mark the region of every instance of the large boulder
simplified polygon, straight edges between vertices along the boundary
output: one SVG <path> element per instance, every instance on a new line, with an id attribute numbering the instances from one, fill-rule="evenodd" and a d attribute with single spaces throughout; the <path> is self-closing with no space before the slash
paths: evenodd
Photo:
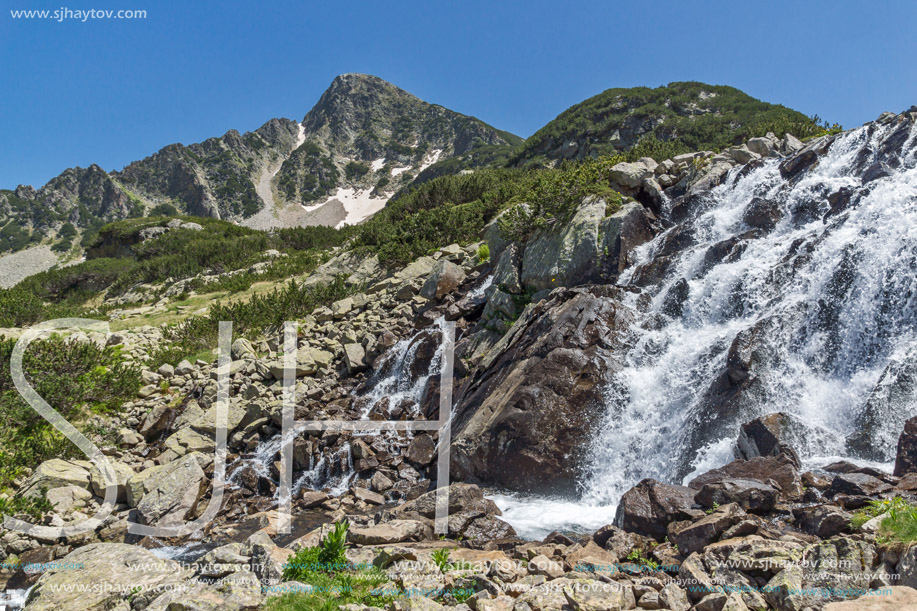
<path id="1" fill-rule="evenodd" d="M 348 531 L 348 541 L 362 545 L 382 545 L 413 541 L 421 541 L 432 537 L 432 528 L 423 521 L 415 520 L 394 520 L 372 526 L 352 526 Z"/>
<path id="2" fill-rule="evenodd" d="M 714 541 L 726 531 L 746 517 L 746 513 L 735 503 L 731 503 L 718 508 L 710 514 L 694 522 L 674 523 L 669 529 L 669 539 L 677 545 L 679 554 L 687 555 L 702 550 L 705 546 Z"/>
<path id="3" fill-rule="evenodd" d="M 777 502 L 778 492 L 774 487 L 755 480 L 735 478 L 723 478 L 725 479 L 704 484 L 695 496 L 695 501 L 705 507 L 714 507 L 734 502 L 746 511 L 758 514 L 766 514 L 773 510 Z"/>
<path id="4" fill-rule="evenodd" d="M 754 480 L 778 488 L 784 498 L 792 500 L 798 499 L 803 493 L 802 480 L 793 459 L 785 454 L 777 456 L 757 457 L 747 460 L 737 460 L 698 476 L 689 482 L 688 486 L 699 491 L 707 484 L 732 479 L 743 479 Z"/>
<path id="5" fill-rule="evenodd" d="M 685 486 L 664 484 L 653 479 L 644 479 L 624 495 L 619 503 L 614 520 L 614 525 L 625 530 L 654 538 L 661 542 L 667 534 L 667 527 L 670 522 L 681 520 L 689 520 L 704 516 L 703 512 L 695 506 L 694 499 L 695 491 Z"/>
<path id="6" fill-rule="evenodd" d="M 114 472 L 117 488 L 117 502 L 122 503 L 127 502 L 128 481 L 134 476 L 134 472 L 131 467 L 123 463 L 116 461 L 110 461 Z M 105 482 L 99 467 L 93 464 L 90 470 L 90 482 L 93 493 L 98 496 L 104 498 L 105 494 Z"/>
<path id="7" fill-rule="evenodd" d="M 803 427 L 787 414 L 779 412 L 755 419 L 742 425 L 737 443 L 735 454 L 736 458 L 748 460 L 760 456 L 777 456 L 784 453 L 792 458 L 797 468 L 801 465 L 797 454 L 793 446 L 804 433 Z"/>
<path id="8" fill-rule="evenodd" d="M 520 272 L 522 263 L 522 250 L 517 244 L 513 243 L 506 247 L 498 260 L 493 272 L 493 285 L 509 293 L 518 294 L 522 292 L 522 288 Z"/>
<path id="9" fill-rule="evenodd" d="M 804 563 L 788 565 L 771 579 L 761 590 L 772 607 L 779 610 L 790 609 L 823 608 L 827 603 L 843 601 L 866 591 L 869 587 L 880 558 L 874 546 L 868 542 L 842 537 L 816 543 L 804 549 Z M 883 596 L 873 596 L 878 599 Z"/>
<path id="10" fill-rule="evenodd" d="M 609 611 L 619 609 L 635 609 L 635 600 L 632 585 L 615 582 L 608 583 L 591 579 L 561 577 L 544 582 L 537 582 L 530 588 L 525 589 L 519 597 L 513 609 L 530 609 L 534 611 L 553 611 L 561 609 L 574 609 L 594 611 Z"/>
<path id="11" fill-rule="evenodd" d="M 631 250 L 654 237 L 654 217 L 638 203 L 630 202 L 610 216 L 606 216 L 607 202 L 599 198 L 587 198 L 578 208 L 572 218 L 562 225 L 540 230 L 527 242 L 523 251 L 521 281 L 524 288 L 533 292 L 564 286 L 574 286 L 591 283 L 609 283 L 616 279 L 621 270 L 629 264 Z"/>
<path id="12" fill-rule="evenodd" d="M 42 491 L 65 486 L 75 486 L 88 490 L 90 486 L 90 470 L 92 463 L 85 461 L 78 461 L 58 459 L 51 459 L 40 464 L 19 491 L 20 495 L 30 497 L 41 497 Z"/>
<path id="13" fill-rule="evenodd" d="M 522 282 L 524 287 L 533 291 L 555 288 L 561 286 L 574 286 L 588 282 L 595 276 L 599 237 L 599 225 L 605 216 L 606 202 L 598 198 L 591 198 L 579 206 L 572 218 L 562 226 L 539 231 L 528 241 L 524 250 L 522 268 Z"/>
<path id="14" fill-rule="evenodd" d="M 652 158 L 642 158 L 635 162 L 622 162 L 617 164 L 610 169 L 609 176 L 610 180 L 617 185 L 626 189 L 635 189 L 641 186 L 644 180 L 653 177 L 655 170 L 658 165 Z"/>
<path id="15" fill-rule="evenodd" d="M 139 546 L 113 543 L 96 543 L 79 548 L 59 561 L 60 568 L 52 568 L 43 574 L 30 593 L 27 603 L 28 611 L 56 611 L 67 609 L 104 610 L 133 608 L 146 608 L 134 599 L 139 591 L 143 596 L 179 587 L 193 576 L 194 570 L 185 569 L 177 562 L 157 557 L 151 552 Z"/>
<path id="16" fill-rule="evenodd" d="M 245 568 L 210 582 L 198 582 L 183 590 L 163 593 L 150 603 L 149 609 L 165 609 L 169 611 L 202 611 L 206 610 L 233 611 L 249 611 L 262 608 L 262 588 L 276 587 L 276 581 L 262 581 L 257 575 Z"/>
<path id="17" fill-rule="evenodd" d="M 825 496 L 831 498 L 839 494 L 859 496 L 874 496 L 888 491 L 892 489 L 891 485 L 874 476 L 864 473 L 842 473 L 833 478 L 830 488 L 826 491 Z"/>
<path id="18" fill-rule="evenodd" d="M 365 350 L 362 344 L 354 343 L 344 344 L 344 361 L 348 371 L 352 374 L 367 369 L 366 356 Z"/>
<path id="19" fill-rule="evenodd" d="M 465 480 L 493 482 L 514 490 L 553 493 L 575 493 L 577 477 L 588 458 L 582 440 L 589 437 L 604 413 L 604 387 L 609 370 L 614 370 L 623 345 L 619 339 L 633 319 L 632 313 L 618 302 L 620 290 L 609 285 L 558 291 L 539 303 L 528 306 L 506 335 L 489 351 L 457 397 L 453 429 L 452 464 L 454 476 Z"/>
<path id="20" fill-rule="evenodd" d="M 138 517 L 141 524 L 157 526 L 172 526 L 182 524 L 193 512 L 206 488 L 206 478 L 195 454 L 189 454 L 170 464 L 156 474 L 152 487 L 143 495 L 137 506 Z"/>
<path id="21" fill-rule="evenodd" d="M 466 276 L 464 270 L 456 264 L 446 260 L 440 260 L 436 264 L 420 290 L 420 295 L 428 299 L 440 300 L 447 294 L 453 291 L 464 282 Z"/>
<path id="22" fill-rule="evenodd" d="M 814 506 L 801 506 L 793 509 L 793 515 L 799 528 L 804 532 L 825 539 L 835 536 L 847 530 L 853 516 L 836 506 L 830 505 L 818 505 Z"/>
<path id="23" fill-rule="evenodd" d="M 469 512 L 478 512 L 484 515 L 501 515 L 501 511 L 493 501 L 486 499 L 480 488 L 476 485 L 464 483 L 454 483 L 448 487 L 449 495 L 448 510 L 450 514 Z M 433 490 L 422 495 L 395 508 L 392 512 L 396 515 L 405 517 L 413 515 L 431 519 L 435 517 L 437 491 Z"/>

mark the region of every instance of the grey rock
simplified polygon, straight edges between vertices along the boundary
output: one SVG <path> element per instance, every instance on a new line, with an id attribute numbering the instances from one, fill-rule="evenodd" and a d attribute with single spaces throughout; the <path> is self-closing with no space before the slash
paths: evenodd
<path id="1" fill-rule="evenodd" d="M 181 524 L 195 509 L 199 500 L 205 491 L 206 479 L 195 454 L 189 454 L 157 471 L 151 481 L 152 485 L 140 500 L 137 506 L 138 516 L 140 523 L 157 526 L 165 526 Z"/>
<path id="2" fill-rule="evenodd" d="M 453 291 L 465 281 L 465 273 L 462 268 L 447 260 L 440 260 L 433 268 L 420 290 L 420 295 L 431 300 L 441 300 L 444 296 Z"/>

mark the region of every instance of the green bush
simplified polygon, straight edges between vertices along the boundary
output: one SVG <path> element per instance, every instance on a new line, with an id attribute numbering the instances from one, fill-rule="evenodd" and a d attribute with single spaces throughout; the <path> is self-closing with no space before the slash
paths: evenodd
<path id="1" fill-rule="evenodd" d="M 273 610 L 331 611 L 347 604 L 386 607 L 392 598 L 373 591 L 388 580 L 387 576 L 376 567 L 350 564 L 345 555 L 348 524 L 346 520 L 335 524 L 334 530 L 326 535 L 319 546 L 300 549 L 285 565 L 282 576 L 282 582 L 294 581 L 311 586 L 314 590 L 308 593 L 292 593 L 270 598 L 266 608 Z"/>
<path id="2" fill-rule="evenodd" d="M 64 238 L 72 238 L 77 235 L 77 231 L 73 224 L 69 222 L 65 222 L 62 226 L 58 233 L 59 237 Z"/>
<path id="3" fill-rule="evenodd" d="M 33 341 L 23 359 L 26 378 L 40 396 L 66 419 L 76 426 L 90 413 L 116 413 L 123 402 L 134 397 L 141 384 L 139 368 L 125 364 L 117 348 L 101 348 L 94 343 L 68 341 L 57 335 L 47 339 Z M 17 424 L 0 429 L 0 489 L 19 475 L 23 467 L 32 467 L 49 458 L 76 456 L 80 452 L 25 402 L 14 387 L 10 370 L 10 360 L 16 340 L 2 338 L 0 342 L 0 420 Z"/>
<path id="4" fill-rule="evenodd" d="M 516 205 L 500 218 L 501 231 L 511 240 L 524 242 L 537 230 L 545 228 L 559 222 L 567 221 L 586 197 L 591 196 L 602 197 L 609 203 L 616 202 L 620 205 L 620 195 L 610 187 L 608 179 L 609 168 L 621 161 L 620 155 L 594 160 L 588 160 L 578 164 L 568 164 L 557 170 L 544 170 L 536 172 L 532 183 L 522 197 L 526 205 Z M 610 209 L 606 204 L 606 215 Z"/>
<path id="5" fill-rule="evenodd" d="M 482 243 L 478 248 L 477 254 L 479 262 L 484 262 L 490 260 L 490 250 L 488 244 Z"/>
<path id="6" fill-rule="evenodd" d="M 14 496 L 7 498 L 0 498 L 0 520 L 5 516 L 24 515 L 32 518 L 37 521 L 46 513 L 52 510 L 52 504 L 43 496 L 37 497 L 30 497 Z"/>
<path id="7" fill-rule="evenodd" d="M 306 227 L 263 232 L 249 229 L 214 219 L 190 218 L 204 227 L 202 231 L 172 230 L 155 238 L 140 242 L 139 235 L 143 229 L 162 225 L 169 219 L 158 217 L 119 221 L 102 227 L 93 240 L 90 259 L 75 265 L 50 270 L 30 277 L 11 289 L 0 290 L 0 326 L 21 326 L 52 318 L 68 316 L 102 316 L 112 307 L 87 309 L 85 303 L 104 292 L 109 296 L 121 295 L 140 283 L 159 283 L 193 277 L 200 274 L 213 275 L 242 270 L 264 260 L 264 252 L 269 249 L 279 250 L 284 255 L 275 259 L 260 273 L 245 271 L 208 284 L 201 280 L 193 282 L 191 288 L 212 291 L 242 292 L 258 281 L 281 279 L 309 272 L 326 259 L 325 250 L 342 245 L 356 230 L 352 228 L 338 230 L 328 227 Z"/>
<path id="8" fill-rule="evenodd" d="M 148 212 L 147 216 L 154 217 L 172 217 L 180 215 L 177 207 L 169 203 L 163 203 L 155 206 Z"/>
<path id="9" fill-rule="evenodd" d="M 302 318 L 321 305 L 327 305 L 359 290 L 358 286 L 348 286 L 342 276 L 330 284 L 307 287 L 292 280 L 287 285 L 265 294 L 253 295 L 250 301 L 224 305 L 219 302 L 211 307 L 207 315 L 191 317 L 179 324 L 166 330 L 164 337 L 167 341 L 152 357 L 154 363 L 174 363 L 217 346 L 219 321 L 232 321 L 234 334 L 254 338 L 261 334 L 279 330 L 285 321 Z"/>
<path id="10" fill-rule="evenodd" d="M 760 101 L 735 88 L 694 82 L 674 82 L 658 88 L 639 87 L 610 89 L 569 108 L 529 138 L 511 163 L 517 166 L 541 163 L 541 157 L 572 141 L 583 144 L 583 156 L 594 157 L 619 152 L 611 142 L 611 136 L 628 121 L 644 119 L 653 121 L 653 126 L 644 143 L 635 143 L 635 147 L 642 147 L 641 156 L 669 158 L 674 151 L 720 150 L 772 131 L 781 138 L 787 131 L 802 139 L 824 130 L 817 117 L 810 118 L 789 108 Z M 657 143 L 671 143 L 670 147 L 659 147 Z"/>
<path id="11" fill-rule="evenodd" d="M 370 167 L 363 163 L 355 161 L 350 161 L 345 167 L 345 176 L 347 180 L 353 180 L 361 178 L 369 172 Z"/>
<path id="12" fill-rule="evenodd" d="M 478 240 L 485 225 L 505 209 L 519 202 L 529 203 L 528 209 L 517 207 L 504 215 L 506 227 L 514 237 L 525 240 L 535 229 L 568 218 L 586 195 L 594 195 L 620 202 L 620 198 L 610 187 L 607 176 L 608 168 L 624 158 L 617 156 L 569 164 L 557 169 L 486 169 L 463 175 L 442 176 L 419 185 L 394 199 L 381 211 L 357 228 L 350 247 L 359 252 L 376 253 L 383 264 L 390 267 L 403 265 L 435 249 L 451 243 L 467 244 Z"/>

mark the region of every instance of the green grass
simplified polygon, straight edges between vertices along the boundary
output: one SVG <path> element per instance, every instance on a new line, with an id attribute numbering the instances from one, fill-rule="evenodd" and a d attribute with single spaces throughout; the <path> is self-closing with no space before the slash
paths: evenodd
<path id="1" fill-rule="evenodd" d="M 292 280 L 284 286 L 262 294 L 253 294 L 249 300 L 223 304 L 218 302 L 211 307 L 206 315 L 191 317 L 167 329 L 164 335 L 166 341 L 159 351 L 151 355 L 153 363 L 176 363 L 182 359 L 191 357 L 216 346 L 220 321 L 231 321 L 233 325 L 233 335 L 255 338 L 264 333 L 279 330 L 285 321 L 303 318 L 321 305 L 326 305 L 360 291 L 361 287 L 347 285 L 342 276 L 329 284 L 307 287 Z"/>
<path id="2" fill-rule="evenodd" d="M 0 520 L 5 516 L 23 515 L 28 516 L 36 520 L 40 519 L 43 515 L 51 510 L 52 506 L 43 495 L 39 497 L 30 497 L 12 496 L 8 498 L 0 498 Z"/>
<path id="3" fill-rule="evenodd" d="M 54 318 L 82 316 L 105 319 L 114 306 L 102 307 L 90 305 L 102 295 L 119 296 L 141 283 L 154 284 L 194 277 L 199 274 L 216 275 L 236 271 L 241 272 L 209 283 L 199 280 L 192 283 L 190 289 L 209 292 L 226 291 L 235 293 L 247 290 L 253 283 L 287 278 L 307 273 L 327 259 L 327 251 L 344 243 L 353 234 L 353 229 L 340 230 L 324 227 L 285 229 L 269 232 L 256 231 L 214 219 L 186 218 L 203 226 L 203 231 L 174 230 L 152 239 L 140 242 L 139 234 L 143 229 L 167 223 L 167 217 L 129 219 L 109 224 L 101 228 L 89 248 L 87 261 L 71 266 L 53 269 L 30 277 L 9 289 L 0 289 L 0 326 L 11 327 L 28 325 Z M 253 264 L 265 261 L 264 252 L 270 249 L 278 250 L 282 256 L 269 260 L 269 266 L 257 273 L 247 271 Z"/>
<path id="4" fill-rule="evenodd" d="M 288 593 L 270 599 L 265 608 L 274 611 L 322 611 L 338 609 L 340 605 L 353 604 L 386 607 L 392 598 L 373 591 L 389 580 L 383 571 L 373 566 L 359 566 L 348 563 L 345 553 L 348 524 L 346 520 L 335 524 L 334 530 L 326 535 L 318 546 L 301 549 L 292 557 L 284 568 L 282 582 L 296 581 L 314 588 L 312 593 Z"/>
<path id="5" fill-rule="evenodd" d="M 851 530 L 857 531 L 868 521 L 873 518 L 888 513 L 887 517 L 882 520 L 877 531 L 877 539 L 884 543 L 896 542 L 903 543 L 911 543 L 917 541 L 917 504 L 913 504 L 899 496 L 894 498 L 872 501 L 864 508 L 855 513 L 850 524 Z"/>

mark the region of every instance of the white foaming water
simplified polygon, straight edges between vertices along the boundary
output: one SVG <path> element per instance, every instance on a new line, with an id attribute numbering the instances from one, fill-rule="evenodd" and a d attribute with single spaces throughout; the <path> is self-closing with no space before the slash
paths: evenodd
<path id="1" fill-rule="evenodd" d="M 229 485 L 238 487 L 240 483 L 241 477 L 246 467 L 251 467 L 258 476 L 269 477 L 270 471 L 269 467 L 274 458 L 279 451 L 281 446 L 281 435 L 279 434 L 266 441 L 261 443 L 250 458 L 240 459 L 234 463 L 227 481 Z"/>
<path id="2" fill-rule="evenodd" d="M 303 472 L 301 476 L 294 482 L 292 492 L 296 493 L 303 488 L 314 490 L 327 488 L 330 495 L 336 497 L 346 493 L 354 477 L 352 453 L 350 444 L 348 441 L 338 453 L 338 459 L 343 453 L 344 467 L 336 474 L 333 466 L 324 454 L 318 461 L 310 457 L 310 469 Z"/>
<path id="3" fill-rule="evenodd" d="M 437 348 L 429 363 L 424 364 L 424 373 L 415 379 L 410 374 L 418 357 L 418 351 L 423 341 L 432 334 L 445 332 L 446 322 L 444 317 L 440 317 L 431 327 L 419 331 L 410 337 L 400 341 L 390 349 L 388 359 L 382 371 L 386 372 L 385 376 L 375 381 L 366 396 L 368 400 L 361 416 L 364 419 L 368 418 L 372 408 L 380 399 L 389 398 L 389 410 L 406 399 L 419 406 L 428 381 L 432 376 L 440 375 L 443 353 L 443 342 L 437 342 Z"/>
<path id="4" fill-rule="evenodd" d="M 891 362 L 902 359 L 917 343 L 917 155 L 913 148 L 917 130 L 913 129 L 899 156 L 900 166 L 862 188 L 863 157 L 876 156 L 892 127 L 863 127 L 838 137 L 826 155 L 794 185 L 782 179 L 775 159 L 741 177 L 735 169 L 723 184 L 712 191 L 695 216 L 635 251 L 639 262 L 622 276 L 621 285 L 635 280 L 639 266 L 665 249 L 667 240 L 686 229 L 692 233 L 693 245 L 675 252 L 667 272 L 658 284 L 646 288 L 652 299 L 644 327 L 635 326 L 626 367 L 612 378 L 607 389 L 607 413 L 593 444 L 589 476 L 583 484 L 583 501 L 587 506 L 614 503 L 634 484 L 647 477 L 675 483 L 730 461 L 739 424 L 778 410 L 792 415 L 805 426 L 804 447 L 797 448 L 806 462 L 851 456 L 845 444 L 879 378 Z M 753 383 L 739 398 L 727 399 L 717 395 L 716 380 L 723 375 L 729 350 L 737 336 L 751 338 Z M 752 229 L 743 220 L 756 198 L 777 203 L 781 214 L 775 228 L 764 236 L 742 235 Z M 855 192 L 848 209 L 828 217 L 827 196 L 844 187 Z M 686 280 L 689 291 L 679 313 L 666 312 L 668 290 Z M 726 260 L 711 257 L 710 246 L 734 238 L 744 249 Z M 872 439 L 887 461 L 893 455 L 896 432 Z M 917 414 L 917 401 L 887 412 L 898 420 Z M 711 404 L 730 401 L 727 408 L 712 414 Z"/>
<path id="5" fill-rule="evenodd" d="M 495 502 L 502 512 L 501 519 L 513 526 L 519 536 L 528 540 L 540 540 L 553 531 L 584 533 L 591 533 L 603 526 L 611 523 L 616 509 L 615 505 L 587 505 L 578 501 L 532 497 L 504 494 L 490 494 L 486 497 Z"/>
<path id="6" fill-rule="evenodd" d="M 466 298 L 471 299 L 475 299 L 484 296 L 486 290 L 491 287 L 494 281 L 494 276 L 495 275 L 491 274 L 478 286 L 474 288 L 467 293 Z"/>
<path id="7" fill-rule="evenodd" d="M 0 592 L 0 611 L 18 611 L 23 608 L 28 597 L 28 595 L 32 588 L 31 587 L 27 589 L 13 589 Z"/>
<path id="8" fill-rule="evenodd" d="M 392 407 L 405 399 L 420 405 L 429 378 L 441 372 L 443 352 L 442 342 L 437 342 L 437 349 L 428 363 L 420 363 L 420 375 L 414 380 L 410 372 L 416 369 L 415 362 L 419 358 L 418 349 L 422 342 L 431 336 L 445 331 L 445 317 L 439 319 L 431 326 L 398 343 L 389 350 L 389 357 L 383 371 L 388 372 L 373 384 L 368 395 L 367 406 L 361 415 L 361 419 L 367 419 L 372 406 L 383 397 L 387 397 Z M 292 490 L 293 495 L 302 489 L 325 489 L 333 496 L 339 496 L 347 492 L 355 476 L 350 444 L 346 443 L 337 453 L 330 456 L 324 455 L 319 458 L 310 457 L 310 466 L 294 480 Z M 230 486 L 239 487 L 246 469 L 251 469 L 258 475 L 278 483 L 272 475 L 271 466 L 281 448 L 282 435 L 278 434 L 261 443 L 250 457 L 238 460 L 232 466 L 227 482 Z M 289 437 L 296 437 L 298 432 L 294 428 Z M 279 485 L 274 497 L 279 499 Z"/>

